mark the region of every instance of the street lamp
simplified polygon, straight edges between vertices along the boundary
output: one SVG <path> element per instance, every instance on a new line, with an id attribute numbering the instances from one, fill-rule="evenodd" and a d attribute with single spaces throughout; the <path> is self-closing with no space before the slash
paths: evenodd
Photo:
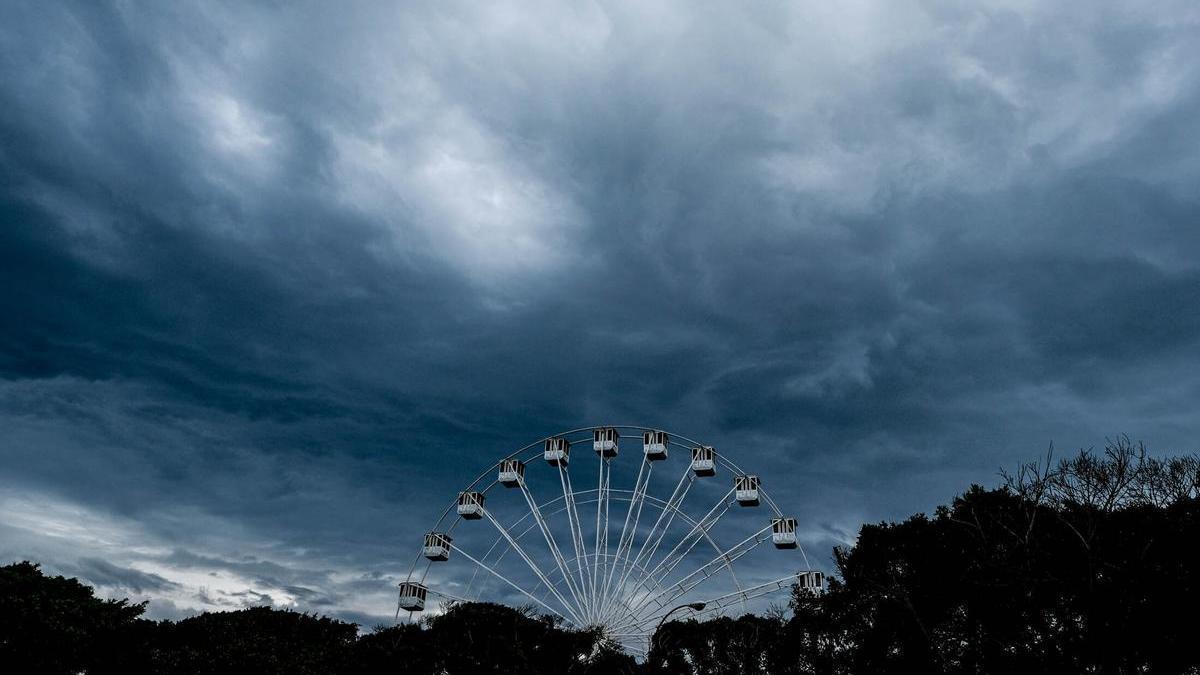
<path id="1" fill-rule="evenodd" d="M 659 635 L 659 630 L 669 617 L 677 611 L 684 609 L 691 609 L 697 612 L 702 611 L 706 606 L 706 602 L 700 601 L 680 605 L 673 608 L 662 617 L 655 628 L 652 639 L 651 652 L 657 646 Z"/>

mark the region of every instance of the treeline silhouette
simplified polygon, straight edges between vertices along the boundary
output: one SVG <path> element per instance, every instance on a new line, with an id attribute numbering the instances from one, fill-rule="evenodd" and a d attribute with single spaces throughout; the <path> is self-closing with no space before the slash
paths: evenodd
<path id="1" fill-rule="evenodd" d="M 98 598 L 78 580 L 47 576 L 28 561 L 0 568 L 0 671 L 13 673 L 314 674 L 417 673 L 695 673 L 699 674 L 986 673 L 1200 673 L 1200 459 L 1193 455 L 1160 460 L 1147 457 L 1143 447 L 1121 437 L 1100 453 L 1084 452 L 1062 461 L 1031 463 L 1005 475 L 996 489 L 974 486 L 930 516 L 916 515 L 903 522 L 863 526 L 855 546 L 833 551 L 838 574 L 823 594 L 794 588 L 788 607 L 760 615 L 667 623 L 653 636 L 648 661 L 639 664 L 593 632 L 570 631 L 529 610 L 484 603 L 457 605 L 422 622 L 360 632 L 356 624 L 264 606 L 158 623 L 141 618 L 146 605 Z"/>

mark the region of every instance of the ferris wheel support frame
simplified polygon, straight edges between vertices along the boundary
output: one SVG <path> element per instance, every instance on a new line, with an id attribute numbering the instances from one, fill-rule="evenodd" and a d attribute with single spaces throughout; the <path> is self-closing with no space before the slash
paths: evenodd
<path id="1" fill-rule="evenodd" d="M 795 580 L 793 575 L 743 588 L 732 564 L 771 537 L 768 533 L 783 516 L 775 502 L 752 475 L 757 493 L 775 516 L 773 522 L 723 551 L 709 534 L 733 506 L 732 489 L 724 493 L 702 518 L 695 519 L 681 509 L 685 499 L 700 475 L 711 476 L 714 464 L 739 477 L 748 475 L 734 462 L 691 439 L 632 424 L 575 429 L 530 443 L 507 456 L 502 463 L 515 461 L 516 485 L 507 473 L 478 490 L 494 466 L 483 472 L 464 489 L 484 496 L 503 479 L 507 487 L 519 487 L 528 512 L 507 527 L 478 498 L 478 513 L 498 531 L 497 539 L 480 558 L 472 555 L 446 536 L 445 546 L 476 566 L 467 588 L 468 595 L 482 569 L 553 615 L 577 627 L 602 626 L 609 637 L 623 639 L 647 636 L 643 628 L 669 605 L 725 569 L 729 571 L 735 590 L 709 599 L 696 615 L 708 615 L 784 587 Z M 648 494 L 656 459 L 665 459 L 669 448 L 707 448 L 708 467 L 686 468 L 666 501 Z M 645 445 L 633 490 L 612 489 L 612 465 L 618 433 L 606 430 L 635 430 L 645 435 Z M 539 503 L 525 481 L 524 467 L 542 452 L 530 450 L 545 443 L 547 460 L 553 447 L 565 448 L 556 464 L 562 496 Z M 586 431 L 594 435 L 599 467 L 594 499 L 578 499 L 593 491 L 574 492 L 567 458 L 571 448 L 589 441 L 571 438 Z M 538 580 L 533 592 L 545 587 L 542 599 L 495 568 L 510 551 L 515 552 Z M 664 585 L 701 542 L 706 542 L 718 555 L 668 585 Z M 520 541 L 536 527 L 545 543 L 554 565 L 540 566 Z M 550 525 L 550 518 L 564 512 L 574 557 L 568 558 Z M 655 558 L 677 516 L 692 526 L 656 563 Z M 609 541 L 612 500 L 628 502 L 614 552 Z M 588 551 L 579 507 L 595 502 L 595 528 L 592 551 Z M 455 508 L 457 499 L 438 518 L 434 532 L 451 533 L 463 518 L 446 521 Z M 645 506 L 651 505 L 660 510 L 652 525 L 637 542 Z M 435 555 L 426 553 L 431 559 L 419 576 L 420 593 L 426 593 L 424 583 Z M 410 585 L 422 556 L 417 556 L 408 575 Z M 792 534 L 789 548 L 795 548 L 795 519 L 789 519 Z M 453 601 L 466 600 L 443 592 L 430 591 Z M 606 431 L 609 445 L 602 450 L 600 430 Z M 523 530 L 516 531 L 527 518 L 533 519 Z M 739 490 L 738 501 L 749 501 Z M 547 443 L 551 438 L 566 446 Z"/>

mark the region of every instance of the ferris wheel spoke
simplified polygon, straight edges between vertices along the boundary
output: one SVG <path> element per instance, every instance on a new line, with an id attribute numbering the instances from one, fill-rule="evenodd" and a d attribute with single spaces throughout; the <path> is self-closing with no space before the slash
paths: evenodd
<path id="1" fill-rule="evenodd" d="M 610 591 L 606 616 L 612 616 L 620 612 L 622 607 L 626 605 L 626 581 L 631 570 L 635 568 L 634 562 L 630 559 L 629 554 L 632 548 L 632 533 L 630 538 L 627 542 L 623 553 L 619 553 L 621 569 L 617 584 Z M 645 503 L 645 485 L 638 504 L 637 515 L 634 526 L 634 535 L 636 532 L 637 522 L 640 521 L 641 510 Z"/>
<path id="2" fill-rule="evenodd" d="M 498 535 L 492 544 L 483 555 L 482 559 L 486 561 L 491 554 L 504 539 Z M 473 588 L 479 572 L 481 568 L 475 567 L 469 580 L 466 589 L 467 596 L 470 595 L 472 587 Z M 499 563 L 507 552 L 507 548 L 497 556 L 495 564 Z"/>
<path id="3" fill-rule="evenodd" d="M 764 536 L 770 530 L 768 526 L 724 551 L 708 562 L 701 566 L 661 592 L 645 597 L 633 611 L 636 616 L 642 616 L 648 611 L 652 613 L 664 608 L 719 572 L 721 568 L 727 566 L 756 548 L 760 544 L 768 539 L 770 535 Z"/>
<path id="4" fill-rule="evenodd" d="M 487 571 L 493 575 L 550 612 L 568 622 L 573 621 L 559 611 L 534 596 L 523 588 L 489 566 L 475 558 L 465 551 L 458 547 L 451 544 L 451 548 L 473 562 L 477 566 Z M 555 592 L 553 593 L 562 601 L 561 597 Z M 548 588 L 552 589 L 552 587 L 548 585 Z"/>
<path id="5" fill-rule="evenodd" d="M 636 537 L 649 486 L 649 477 L 654 465 L 651 466 L 647 474 L 647 479 L 643 485 L 640 498 L 637 502 L 637 508 L 629 538 L 625 548 L 625 553 L 621 560 L 622 569 L 618 579 L 616 590 L 612 593 L 616 599 L 620 599 L 625 594 L 620 590 L 624 588 L 629 574 L 633 567 L 633 562 L 629 555 L 632 550 L 634 541 Z M 633 506 L 631 502 L 631 511 Z"/>
<path id="6" fill-rule="evenodd" d="M 654 542 L 654 544 L 645 555 L 644 560 L 646 565 L 653 559 L 675 520 L 676 516 L 683 513 L 681 509 L 683 501 L 695 481 L 694 476 L 691 476 L 683 487 L 683 491 L 679 493 L 678 498 L 667 502 L 670 509 L 670 513 L 666 521 Z M 650 542 L 650 535 L 644 543 L 642 550 L 645 551 L 645 546 Z M 640 561 L 644 559 L 640 551 L 639 555 L 636 559 Z M 660 520 L 663 514 L 660 512 Z"/>
<path id="7" fill-rule="evenodd" d="M 651 581 L 660 582 L 702 541 L 706 539 L 713 543 L 707 532 L 712 528 L 728 510 L 731 505 L 724 500 L 734 491 L 730 490 L 705 515 L 702 519 L 695 521 L 691 530 L 680 539 L 667 555 L 633 586 L 630 592 L 637 593 L 641 589 L 646 588 L 646 583 Z M 722 505 L 726 506 L 714 518 L 713 515 Z M 659 574 L 660 569 L 668 565 L 666 572 Z M 687 544 L 686 548 L 680 554 L 680 548 Z M 722 550 L 713 544 L 717 551 Z"/>
<path id="8" fill-rule="evenodd" d="M 682 577 L 676 584 L 685 583 L 698 574 L 711 575 L 710 567 L 720 567 L 728 562 L 740 558 L 770 537 L 763 535 L 769 532 L 771 528 L 767 526 L 726 550 L 696 570 Z M 659 581 L 665 580 L 684 558 L 680 558 L 660 574 Z"/>
<path id="9" fill-rule="evenodd" d="M 627 582 L 630 570 L 637 568 L 642 559 L 648 543 L 654 536 L 665 516 L 670 512 L 670 517 L 659 538 L 659 543 L 665 535 L 681 504 L 684 497 L 694 481 L 694 476 L 689 468 L 685 468 L 684 472 L 667 501 L 661 508 L 654 524 L 647 533 L 630 566 L 623 574 L 618 584 L 618 589 L 624 589 Z M 636 538 L 636 524 L 633 537 Z M 643 497 L 643 504 L 646 502 L 645 497 Z M 653 550 L 650 556 L 649 560 L 653 555 Z"/>
<path id="10" fill-rule="evenodd" d="M 427 592 L 432 595 L 436 595 L 455 602 L 468 602 L 468 599 L 443 591 L 431 588 Z"/>
<path id="11" fill-rule="evenodd" d="M 485 508 L 482 511 L 485 517 L 500 533 L 508 542 L 511 548 L 520 556 L 539 579 L 549 588 L 566 611 L 572 614 L 576 622 L 582 625 L 583 623 L 579 615 L 544 574 L 536 563 L 504 527 L 493 518 L 489 510 Z M 467 557 L 482 566 L 482 564 L 469 556 Z"/>
<path id="12" fill-rule="evenodd" d="M 552 556 L 575 602 L 577 608 L 583 612 L 583 602 L 574 584 L 574 579 L 570 574 L 564 558 L 550 529 L 537 503 L 533 498 L 525 482 L 521 480 L 520 489 L 534 517 L 536 524 L 541 531 Z"/>
<path id="13" fill-rule="evenodd" d="M 666 557 L 661 561 L 658 567 L 663 568 L 659 575 L 657 580 L 661 581 L 665 580 L 682 561 L 686 559 L 691 552 L 700 542 L 708 536 L 708 530 L 712 528 L 728 510 L 728 506 L 709 522 L 701 521 L 699 528 L 695 533 L 695 538 L 691 539 L 691 543 L 680 553 L 676 554 L 674 558 Z M 664 568 L 663 567 L 664 563 L 667 563 Z"/>
<path id="14" fill-rule="evenodd" d="M 539 580 L 535 586 L 531 589 L 531 593 L 538 594 L 540 598 L 544 603 L 551 594 L 549 589 L 545 587 L 540 580 Z"/>
<path id="15" fill-rule="evenodd" d="M 729 571 L 734 585 L 741 589 L 731 563 L 737 558 L 730 559 L 728 551 L 723 551 L 713 540 L 707 531 L 723 515 L 724 511 L 709 522 L 694 520 L 679 510 L 679 515 L 687 521 L 693 523 L 693 528 L 677 546 L 681 545 L 695 533 L 696 537 L 678 559 L 662 572 L 658 571 L 666 559 L 651 571 L 646 571 L 643 567 L 643 577 L 630 588 L 622 588 L 622 596 L 627 599 L 625 613 L 630 616 L 636 616 L 638 609 L 647 602 L 648 597 L 655 594 L 654 590 L 645 585 L 649 582 L 660 588 L 658 595 L 667 592 L 661 584 L 676 566 L 702 541 L 706 541 L 717 554 L 713 561 L 719 565 L 724 565 Z M 704 518 L 712 518 L 712 509 Z M 750 537 L 761 535 L 769 527 Z M 648 592 L 644 594 L 640 593 L 644 588 Z"/>
<path id="16" fill-rule="evenodd" d="M 651 592 L 664 590 L 661 584 L 657 584 Z M 602 620 L 606 619 L 606 615 L 600 615 L 598 620 Z M 611 556 L 613 554 L 604 554 Z M 641 570 L 644 572 L 644 569 Z"/>
<path id="17" fill-rule="evenodd" d="M 569 474 L 565 474 L 568 492 L 564 497 L 556 498 L 538 506 L 536 510 L 544 517 L 547 515 L 554 516 L 565 511 L 574 511 L 576 523 L 578 522 L 578 516 L 575 504 L 574 494 L 570 487 Z M 482 558 L 484 562 L 502 542 L 510 543 L 496 557 L 492 564 L 496 565 L 505 557 L 507 553 L 514 550 L 511 541 L 505 538 L 505 533 L 512 534 L 507 529 L 497 528 L 501 532 Z M 522 539 L 539 524 L 535 517 L 535 522 L 531 523 L 511 538 L 519 543 Z M 512 526 L 518 526 L 528 519 L 534 517 L 536 509 L 532 508 L 513 523 Z M 561 501 L 565 503 L 547 514 L 541 512 L 541 508 L 551 506 Z M 477 567 L 473 572 L 468 588 L 472 587 L 479 571 Z M 580 537 L 580 544 L 582 547 L 582 537 Z M 497 523 L 493 520 L 493 524 Z"/>
<path id="18" fill-rule="evenodd" d="M 581 530 L 578 523 L 577 513 L 574 502 L 574 496 L 569 483 L 569 475 L 561 462 L 558 466 L 558 472 L 563 493 L 564 508 L 560 510 L 565 511 L 571 535 L 571 541 L 575 554 L 574 560 L 578 574 L 579 590 L 583 598 L 582 608 L 585 614 L 592 612 L 590 599 L 585 590 L 586 583 L 582 565 L 583 544 Z"/>
<path id="19" fill-rule="evenodd" d="M 419 578 L 419 582 L 423 583 L 429 572 L 429 570 L 432 565 L 432 561 L 426 560 L 425 562 L 425 566 Z M 411 572 L 409 578 L 411 578 L 412 576 Z"/>
<path id="20" fill-rule="evenodd" d="M 628 614 L 610 624 L 609 630 L 617 632 L 630 631 L 649 631 L 652 626 L 653 618 L 645 618 Z"/>
<path id="21" fill-rule="evenodd" d="M 764 596 L 789 587 L 797 581 L 795 575 L 790 575 L 785 577 L 753 586 L 737 591 L 703 601 L 706 605 L 705 609 L 695 613 L 695 616 L 709 616 L 729 607 L 753 599 Z"/>
<path id="22" fill-rule="evenodd" d="M 481 558 L 485 563 L 492 554 L 501 543 L 506 541 L 503 536 L 498 534 L 496 538 Z M 531 523 L 514 536 L 515 540 L 520 541 L 534 528 L 538 525 Z M 497 565 L 502 561 L 506 554 L 512 550 L 511 547 L 507 547 L 500 551 L 495 560 L 491 561 L 491 564 Z M 468 596 L 480 569 L 475 567 L 467 587 Z M 532 516 L 532 513 L 527 513 L 513 523 L 510 527 L 515 527 L 520 525 L 527 519 Z"/>
<path id="23" fill-rule="evenodd" d="M 601 612 L 606 611 L 606 606 L 611 600 L 610 594 L 613 580 L 619 565 L 624 565 L 622 558 L 623 552 L 626 548 L 626 535 L 635 509 L 642 500 L 645 489 L 648 485 L 653 468 L 653 464 L 644 455 L 635 483 L 634 492 L 629 503 L 618 541 L 616 552 L 608 571 L 603 590 L 601 608 Z"/>
<path id="24" fill-rule="evenodd" d="M 677 554 L 680 548 L 691 539 L 693 535 L 698 535 L 696 540 L 689 546 L 684 555 L 713 527 L 728 510 L 731 504 L 726 500 L 735 491 L 731 489 L 721 497 L 713 507 L 700 520 L 695 523 L 690 531 L 682 537 L 678 543 L 651 569 L 650 576 L 654 574 Z M 721 506 L 725 507 L 714 519 L 713 515 Z"/>
<path id="25" fill-rule="evenodd" d="M 602 565 L 607 565 L 606 557 L 608 543 L 609 487 L 611 476 L 611 466 L 601 452 L 599 458 L 599 471 L 597 499 L 595 544 L 591 574 L 592 578 L 592 608 L 598 608 L 600 601 L 600 580 L 599 576 Z"/>
<path id="26" fill-rule="evenodd" d="M 586 588 L 588 584 L 588 577 L 586 565 L 588 553 L 582 530 L 582 521 L 579 514 L 578 503 L 570 478 L 569 472 L 563 472 L 566 482 L 567 493 L 566 506 L 573 517 L 575 532 L 574 536 L 578 541 L 578 548 L 579 552 L 575 561 L 581 580 L 581 588 Z M 589 609 L 594 604 L 589 595 Z"/>

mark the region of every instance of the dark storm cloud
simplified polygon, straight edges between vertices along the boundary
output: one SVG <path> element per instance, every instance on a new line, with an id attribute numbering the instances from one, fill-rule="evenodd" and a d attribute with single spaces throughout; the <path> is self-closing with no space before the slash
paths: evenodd
<path id="1" fill-rule="evenodd" d="M 94 585 L 121 592 L 141 595 L 159 593 L 176 589 L 180 586 L 158 575 L 117 566 L 103 560 L 92 558 L 80 558 L 78 567 L 68 568 L 68 573 Z"/>
<path id="2" fill-rule="evenodd" d="M 1186 3 L 1156 7 L 915 3 L 878 3 L 844 8 L 764 5 L 706 15 L 685 6 L 480 7 L 468 6 L 176 4 L 172 8 L 84 3 L 13 3 L 0 30 L 0 327 L 0 479 L 24 525 L 15 525 L 0 554 L 61 556 L 61 568 L 115 587 L 133 558 L 155 570 L 123 587 L 152 595 L 211 573 L 220 585 L 162 601 L 162 615 L 265 599 L 384 620 L 398 542 L 411 540 L 477 466 L 550 431 L 610 420 L 651 423 L 713 441 L 764 467 L 814 525 L 808 544 L 821 557 L 860 523 L 923 509 L 1055 443 L 1071 448 L 1125 431 L 1163 450 L 1193 448 L 1200 377 L 1194 355 L 1200 333 L 1199 155 L 1188 141 L 1200 131 L 1196 12 Z M 114 533 L 72 554 L 40 512 L 71 514 L 76 503 Z M 147 550 L 98 568 L 112 541 L 142 542 Z"/>

